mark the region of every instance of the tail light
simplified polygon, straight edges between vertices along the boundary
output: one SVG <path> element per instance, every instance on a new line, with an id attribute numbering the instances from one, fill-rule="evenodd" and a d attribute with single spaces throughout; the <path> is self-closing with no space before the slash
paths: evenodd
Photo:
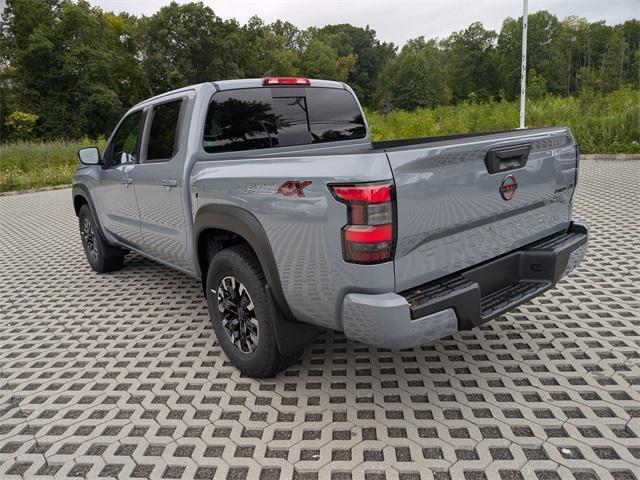
<path id="1" fill-rule="evenodd" d="M 348 262 L 363 264 L 373 264 L 386 262 L 392 260 L 395 246 L 395 212 L 393 183 L 389 181 L 375 183 L 343 185 L 331 185 L 330 189 L 337 200 L 347 205 L 348 213 L 348 224 L 342 228 L 343 259 Z"/>
<path id="2" fill-rule="evenodd" d="M 311 81 L 307 78 L 297 77 L 269 77 L 263 79 L 263 86 L 280 85 L 296 85 L 309 86 Z"/>

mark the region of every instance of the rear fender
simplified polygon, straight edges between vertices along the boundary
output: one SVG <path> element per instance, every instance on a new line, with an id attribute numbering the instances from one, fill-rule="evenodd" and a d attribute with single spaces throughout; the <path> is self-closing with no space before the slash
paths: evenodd
<path id="1" fill-rule="evenodd" d="M 250 245 L 257 256 L 268 283 L 276 300 L 287 316 L 293 317 L 288 307 L 280 281 L 276 263 L 267 235 L 259 221 L 249 212 L 239 207 L 215 205 L 205 205 L 198 209 L 194 222 L 194 252 L 198 252 L 198 247 L 201 234 L 208 229 L 217 229 L 229 231 L 241 237 Z M 198 276 L 202 276 L 199 259 L 195 263 Z"/>
<path id="2" fill-rule="evenodd" d="M 211 228 L 229 231 L 243 238 L 251 247 L 257 256 L 266 279 L 265 289 L 274 314 L 275 329 L 279 350 L 284 355 L 291 354 L 303 348 L 315 338 L 317 327 L 296 321 L 294 316 L 289 307 L 283 291 L 275 259 L 266 232 L 258 220 L 249 212 L 239 207 L 224 205 L 205 205 L 197 211 L 194 223 L 194 247 L 192 251 L 200 253 L 198 248 L 200 236 L 204 231 Z M 202 276 L 198 257 L 194 263 L 199 276 Z"/>

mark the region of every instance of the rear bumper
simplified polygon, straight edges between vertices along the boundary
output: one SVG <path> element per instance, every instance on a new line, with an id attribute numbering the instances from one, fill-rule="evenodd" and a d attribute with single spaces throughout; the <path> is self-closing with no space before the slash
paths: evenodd
<path id="1" fill-rule="evenodd" d="M 580 263 L 586 254 L 588 239 L 588 226 L 574 222 L 566 232 L 559 233 L 477 266 L 397 294 L 389 293 L 378 295 L 352 294 L 346 295 L 343 306 L 343 328 L 347 337 L 361 342 L 392 349 L 402 349 L 425 344 L 461 330 L 467 330 L 500 316 L 552 287 Z"/>

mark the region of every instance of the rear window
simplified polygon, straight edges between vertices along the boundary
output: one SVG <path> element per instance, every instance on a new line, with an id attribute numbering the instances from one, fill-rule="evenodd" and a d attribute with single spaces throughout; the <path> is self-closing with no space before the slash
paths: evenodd
<path id="1" fill-rule="evenodd" d="M 366 134 L 363 117 L 353 96 L 346 90 L 323 88 L 282 87 L 266 88 L 257 88 L 223 91 L 216 93 L 212 98 L 206 118 L 203 145 L 206 152 L 211 153 L 311 144 L 364 138 Z"/>

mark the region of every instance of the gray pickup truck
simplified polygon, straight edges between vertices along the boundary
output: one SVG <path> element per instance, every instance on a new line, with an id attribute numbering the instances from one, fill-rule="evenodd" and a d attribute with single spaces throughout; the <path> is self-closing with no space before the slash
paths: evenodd
<path id="1" fill-rule="evenodd" d="M 588 227 L 572 221 L 572 200 L 578 172 L 578 149 L 568 128 L 556 127 L 377 142 L 372 142 L 363 112 L 352 90 L 342 82 L 274 77 L 205 83 L 176 90 L 142 102 L 128 111 L 109 139 L 103 153 L 93 147 L 79 150 L 80 165 L 74 178 L 72 193 L 85 253 L 91 267 L 99 273 L 121 269 L 125 255 L 131 250 L 201 280 L 218 342 L 232 363 L 248 376 L 272 376 L 295 361 L 321 328 L 343 331 L 348 338 L 393 350 L 418 346 L 489 321 L 550 288 L 579 263 L 587 251 Z"/>

